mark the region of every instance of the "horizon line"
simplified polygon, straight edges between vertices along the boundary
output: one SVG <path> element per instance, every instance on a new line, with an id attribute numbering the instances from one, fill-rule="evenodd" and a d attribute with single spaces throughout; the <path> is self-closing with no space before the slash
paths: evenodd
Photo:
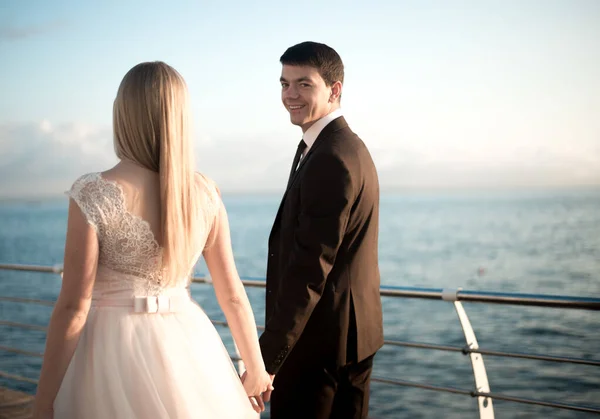
<path id="1" fill-rule="evenodd" d="M 600 191 L 600 181 L 596 183 L 568 184 L 552 184 L 544 185 L 536 184 L 480 186 L 470 185 L 464 185 L 450 186 L 446 185 L 434 186 L 402 186 L 380 187 L 380 196 L 386 196 L 402 194 L 437 193 L 454 193 L 469 192 L 473 193 L 480 192 L 490 193 L 536 191 L 561 191 L 584 190 L 596 190 Z M 57 193 L 21 194 L 0 194 L 0 203 L 11 202 L 30 202 L 58 200 L 66 196 L 64 192 L 55 192 Z M 235 188 L 220 187 L 222 194 L 232 197 L 250 196 L 263 197 L 282 196 L 285 191 L 280 188 L 270 188 L 250 190 L 235 189 Z"/>

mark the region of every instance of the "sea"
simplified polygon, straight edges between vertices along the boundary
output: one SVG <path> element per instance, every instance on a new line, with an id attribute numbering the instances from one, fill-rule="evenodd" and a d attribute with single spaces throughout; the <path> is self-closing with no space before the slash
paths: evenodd
<path id="1" fill-rule="evenodd" d="M 382 285 L 442 288 L 461 288 L 470 290 L 600 297 L 600 188 L 578 188 L 574 189 L 531 189 L 484 191 L 407 191 L 383 194 L 381 198 L 379 256 Z M 600 360 L 600 311 L 464 303 L 481 349 L 541 354 Z M 495 393 L 546 401 L 600 407 L 600 367 L 490 356 L 483 356 L 491 389 Z M 68 204 L 66 197 L 56 199 L 0 201 L 0 263 L 51 265 L 62 264 Z M 385 345 L 376 355 L 373 375 L 377 377 L 474 390 L 474 380 L 469 357 L 459 353 Z M 243 278 L 264 280 L 267 256 L 267 240 L 280 200 L 280 195 L 238 195 L 223 193 L 230 220 L 233 249 L 238 270 Z M 383 297 L 385 339 L 463 346 L 465 339 L 453 305 L 443 301 Z M 372 383 L 369 418 L 478 418 L 477 401 L 469 396 L 380 383 Z M 5 271 L 0 270 L 0 296 L 54 300 L 62 283 L 56 274 Z M 496 418 L 585 418 L 599 415 L 495 400 L 493 404 Z M 47 326 L 51 307 L 0 301 L 0 320 Z M 0 345 L 38 352 L 44 351 L 45 333 L 0 325 Z M 0 351 L 0 371 L 32 378 L 38 377 L 42 359 Z M 211 285 L 193 284 L 192 295 L 212 319 L 224 320 Z M 264 324 L 264 289 L 247 288 L 258 324 Z M 36 385 L 0 378 L 0 385 L 32 393 Z M 228 328 L 216 326 L 230 352 L 235 352 Z M 201 259 L 195 269 L 199 277 L 208 272 Z"/>

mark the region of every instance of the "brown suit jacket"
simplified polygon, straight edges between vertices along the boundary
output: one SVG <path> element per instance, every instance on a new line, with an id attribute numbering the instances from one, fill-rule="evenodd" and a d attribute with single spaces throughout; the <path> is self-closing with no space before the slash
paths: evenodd
<path id="1" fill-rule="evenodd" d="M 294 362 L 319 362 L 334 366 L 343 366 L 351 362 L 358 362 L 374 354 L 383 344 L 382 308 L 379 291 L 380 279 L 378 264 L 379 192 L 378 176 L 370 154 L 361 139 L 351 131 L 343 117 L 339 117 L 328 124 L 322 131 L 294 174 L 290 185 L 283 196 L 269 239 L 266 303 L 266 329 L 259 339 L 267 371 L 275 375 L 289 354 L 293 354 Z"/>

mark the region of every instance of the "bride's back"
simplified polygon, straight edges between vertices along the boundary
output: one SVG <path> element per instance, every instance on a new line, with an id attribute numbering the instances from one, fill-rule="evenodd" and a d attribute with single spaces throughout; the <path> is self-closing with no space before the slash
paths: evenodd
<path id="1" fill-rule="evenodd" d="M 99 246 L 98 271 L 96 283 L 98 289 L 129 289 L 155 291 L 169 287 L 187 285 L 188 277 L 169 278 L 163 260 L 165 241 L 164 229 L 161 217 L 162 207 L 159 174 L 146 169 L 129 162 L 124 161 L 108 171 L 83 175 L 74 184 L 68 193 L 78 204 L 87 220 L 96 230 Z M 216 219 L 220 205 L 220 198 L 213 182 L 204 176 L 196 175 L 193 200 L 196 211 L 193 225 L 198 227 L 192 231 L 182 229 L 176 232 L 182 238 L 195 234 L 195 246 L 192 250 L 192 256 L 186 268 L 189 273 L 206 245 L 209 234 Z"/>
<path id="2" fill-rule="evenodd" d="M 101 173 L 102 178 L 109 182 L 113 182 L 122 192 L 125 207 L 128 213 L 139 218 L 147 223 L 158 245 L 162 247 L 163 243 L 161 220 L 161 210 L 160 191 L 159 174 L 139 166 L 127 162 L 123 162 L 111 169 Z"/>

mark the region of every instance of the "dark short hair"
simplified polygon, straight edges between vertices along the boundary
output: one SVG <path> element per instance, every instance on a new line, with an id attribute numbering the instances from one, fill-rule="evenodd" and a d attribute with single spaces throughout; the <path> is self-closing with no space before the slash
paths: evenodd
<path id="1" fill-rule="evenodd" d="M 281 65 L 309 66 L 317 69 L 327 86 L 330 86 L 337 81 L 344 82 L 344 66 L 341 58 L 335 50 L 325 44 L 307 41 L 298 44 L 288 48 L 280 58 Z"/>

